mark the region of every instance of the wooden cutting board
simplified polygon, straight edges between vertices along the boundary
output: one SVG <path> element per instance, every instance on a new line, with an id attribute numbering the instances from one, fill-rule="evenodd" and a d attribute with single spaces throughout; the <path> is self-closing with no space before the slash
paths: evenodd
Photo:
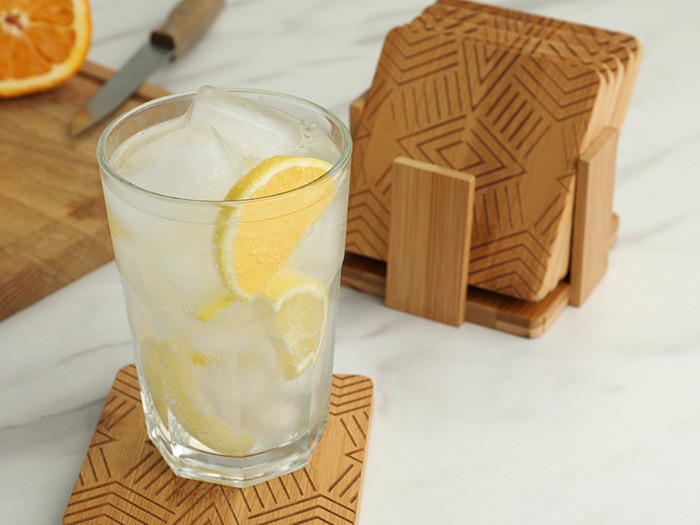
<path id="1" fill-rule="evenodd" d="M 120 370 L 114 382 L 63 517 L 63 525 L 87 523 L 221 525 L 293 525 L 303 523 L 356 524 L 363 477 L 363 469 L 373 401 L 373 383 L 368 377 L 354 375 L 334 375 L 328 426 L 308 466 L 302 470 L 244 489 L 238 489 L 178 478 L 172 472 L 147 437 L 135 366 L 130 365 Z"/>
<path id="2" fill-rule="evenodd" d="M 67 131 L 70 120 L 82 105 L 113 72 L 88 62 L 79 74 L 64 85 L 50 92 L 16 99 L 0 101 L 0 319 L 6 318 L 108 261 L 113 257 L 95 152 L 98 137 L 107 122 L 78 137 L 71 137 Z M 152 98 L 166 94 L 165 90 L 145 84 L 121 109 L 126 110 Z"/>

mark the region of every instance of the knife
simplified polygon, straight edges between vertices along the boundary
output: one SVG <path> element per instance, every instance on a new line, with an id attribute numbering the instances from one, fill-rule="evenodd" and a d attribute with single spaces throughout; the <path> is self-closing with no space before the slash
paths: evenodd
<path id="1" fill-rule="evenodd" d="M 126 101 L 155 70 L 167 61 L 176 59 L 189 49 L 206 31 L 223 7 L 224 0 L 182 0 L 170 13 L 165 23 L 151 32 L 150 39 L 97 93 L 90 98 L 83 108 L 76 114 L 69 127 L 69 132 L 75 136 L 91 127 L 109 115 Z"/>

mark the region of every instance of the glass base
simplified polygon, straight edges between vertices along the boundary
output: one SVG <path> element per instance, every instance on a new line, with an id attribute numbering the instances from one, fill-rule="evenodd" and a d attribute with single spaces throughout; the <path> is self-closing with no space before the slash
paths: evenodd
<path id="1" fill-rule="evenodd" d="M 273 449 L 241 457 L 224 456 L 205 452 L 170 442 L 164 431 L 154 421 L 147 421 L 148 434 L 151 440 L 173 472 L 179 477 L 240 488 L 245 488 L 304 468 L 308 463 L 325 430 L 325 422 L 314 434 L 307 433 L 285 444 Z"/>

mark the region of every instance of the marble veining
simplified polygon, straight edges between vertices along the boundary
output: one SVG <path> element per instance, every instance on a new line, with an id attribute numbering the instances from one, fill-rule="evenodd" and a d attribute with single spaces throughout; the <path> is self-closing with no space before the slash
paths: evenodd
<path id="1" fill-rule="evenodd" d="M 645 48 L 645 57 L 619 147 L 615 207 L 623 222 L 606 277 L 582 309 L 567 308 L 545 337 L 530 341 L 468 324 L 456 329 L 386 309 L 379 299 L 343 288 L 337 331 L 335 371 L 368 375 L 375 381 L 375 406 L 360 514 L 361 525 L 420 524 L 694 524 L 700 523 L 700 296 L 700 181 L 697 156 L 700 151 L 700 68 L 695 67 L 700 41 L 700 4 L 691 0 L 672 0 L 663 4 L 630 0 L 499 0 L 499 4 L 636 34 Z M 38 525 L 59 523 L 115 372 L 133 359 L 121 290 L 113 262 L 0 323 L 0 523 Z M 416 15 L 428 0 L 249 0 L 229 2 L 205 38 L 180 60 L 156 72 L 150 80 L 172 91 L 193 90 L 203 84 L 265 88 L 308 97 L 346 118 L 348 103 L 370 85 L 385 33 Z M 176 2 L 172 0 L 92 0 L 94 36 L 89 59 L 116 68 L 123 64 Z"/>

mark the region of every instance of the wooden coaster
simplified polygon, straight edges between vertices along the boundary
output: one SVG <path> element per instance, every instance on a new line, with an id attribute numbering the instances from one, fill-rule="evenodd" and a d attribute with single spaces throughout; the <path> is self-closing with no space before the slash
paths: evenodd
<path id="1" fill-rule="evenodd" d="M 304 523 L 356 524 L 362 484 L 364 459 L 373 401 L 373 383 L 368 377 L 354 375 L 333 375 L 329 424 L 308 467 L 285 476 L 244 489 L 238 489 L 176 477 L 147 437 L 135 365 L 129 365 L 118 371 L 63 518 L 63 524 L 93 523 L 100 524 L 268 525 L 288 525 Z"/>
<path id="2" fill-rule="evenodd" d="M 600 130 L 604 79 L 598 70 L 551 55 L 522 53 L 501 44 L 494 44 L 409 26 L 394 28 L 387 36 L 364 110 L 361 112 L 354 143 L 348 215 L 346 251 L 381 260 L 387 259 L 394 158 L 402 156 L 475 175 L 476 185 L 469 277 L 470 285 L 519 299 L 538 302 L 558 286 L 568 267 L 576 162 L 578 157 Z"/>

